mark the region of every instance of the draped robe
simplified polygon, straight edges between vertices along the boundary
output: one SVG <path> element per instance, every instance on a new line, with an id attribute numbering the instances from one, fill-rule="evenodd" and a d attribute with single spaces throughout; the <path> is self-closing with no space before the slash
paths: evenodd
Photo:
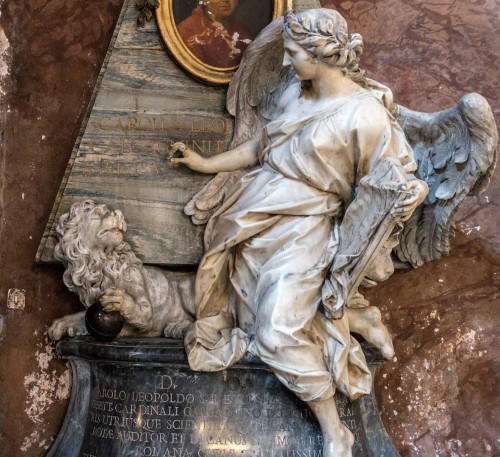
<path id="1" fill-rule="evenodd" d="M 281 381 L 305 401 L 323 400 L 332 396 L 336 387 L 352 399 L 370 392 L 371 378 L 360 344 L 350 335 L 347 315 L 337 320 L 326 317 L 322 307 L 321 287 L 338 246 L 338 229 L 344 208 L 351 202 L 356 184 L 385 157 L 397 157 L 402 164 L 414 169 L 412 153 L 403 132 L 374 90 L 362 90 L 354 94 L 339 99 L 327 109 L 293 120 L 278 118 L 265 127 L 261 142 L 260 167 L 244 176 L 234 186 L 229 197 L 208 223 L 205 234 L 205 254 L 199 266 L 196 281 L 196 322 L 186 336 L 185 343 L 190 365 L 194 370 L 211 371 L 222 370 L 235 363 L 249 350 L 268 364 Z"/>

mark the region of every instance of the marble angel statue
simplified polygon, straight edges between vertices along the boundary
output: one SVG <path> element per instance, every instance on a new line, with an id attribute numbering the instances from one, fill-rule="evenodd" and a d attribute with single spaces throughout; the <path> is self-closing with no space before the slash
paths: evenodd
<path id="1" fill-rule="evenodd" d="M 496 130 L 489 106 L 479 94 L 469 94 L 453 109 L 429 116 L 393 105 L 391 91 L 366 77 L 358 65 L 363 43 L 360 34 L 348 34 L 346 22 L 337 11 L 317 8 L 295 15 L 292 11 L 269 25 L 249 47 L 228 90 L 228 110 L 237 118 L 230 151 L 205 159 L 181 143 L 175 143 L 170 160 L 202 173 L 219 173 L 187 204 L 186 211 L 197 224 L 207 223 L 205 234 L 205 254 L 198 268 L 195 289 L 196 320 L 184 340 L 191 368 L 214 372 L 235 363 L 248 351 L 259 357 L 289 389 L 305 401 L 316 415 L 324 436 L 324 456 L 350 456 L 354 437 L 339 419 L 333 396 L 337 388 L 352 399 L 370 392 L 371 378 L 360 343 L 349 334 L 356 331 L 390 358 L 393 354 L 392 340 L 377 311 L 358 291 L 358 286 L 387 278 L 394 270 L 391 252 L 403 263 L 417 266 L 446 254 L 451 233 L 451 216 L 465 196 L 485 187 L 494 165 Z"/>

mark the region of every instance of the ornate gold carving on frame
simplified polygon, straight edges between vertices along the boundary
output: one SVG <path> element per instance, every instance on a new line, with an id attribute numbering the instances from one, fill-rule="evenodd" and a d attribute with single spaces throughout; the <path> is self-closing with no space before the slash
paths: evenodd
<path id="1" fill-rule="evenodd" d="M 211 66 L 203 62 L 194 56 L 187 47 L 179 34 L 175 23 L 173 11 L 173 0 L 162 0 L 159 7 L 156 10 L 156 20 L 161 37 L 169 52 L 178 64 L 191 75 L 195 78 L 214 85 L 228 84 L 238 67 L 222 68 Z M 274 2 L 273 20 L 282 15 L 285 11 L 293 9 L 294 0 L 267 0 Z"/>

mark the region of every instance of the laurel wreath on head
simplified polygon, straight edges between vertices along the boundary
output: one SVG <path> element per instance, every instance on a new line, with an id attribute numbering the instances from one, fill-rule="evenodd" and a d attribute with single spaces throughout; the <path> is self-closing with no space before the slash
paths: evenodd
<path id="1" fill-rule="evenodd" d="M 310 18 L 305 14 L 301 21 L 292 11 L 285 14 L 285 32 L 309 53 L 325 63 L 341 67 L 355 67 L 359 61 L 359 57 L 362 51 L 363 44 L 361 35 L 356 33 L 349 35 L 342 31 L 335 31 L 333 22 L 323 18 L 318 20 L 316 27 L 312 25 Z"/>

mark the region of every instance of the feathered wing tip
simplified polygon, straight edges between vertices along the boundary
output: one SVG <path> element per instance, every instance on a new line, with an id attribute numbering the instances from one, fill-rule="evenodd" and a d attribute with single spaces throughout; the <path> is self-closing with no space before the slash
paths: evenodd
<path id="1" fill-rule="evenodd" d="M 453 217 L 462 201 L 469 195 L 478 195 L 487 187 L 496 162 L 496 150 L 498 134 L 492 111 L 485 98 L 475 92 L 464 96 L 455 107 L 438 113 L 428 114 L 415 112 L 400 106 L 396 107 L 395 116 L 401 125 L 414 151 L 418 166 L 417 177 L 427 182 L 430 191 L 426 200 L 407 222 L 401 235 L 400 245 L 393 251 L 399 259 L 415 267 L 432 260 L 436 260 L 449 253 L 450 240 L 453 235 Z"/>
<path id="2" fill-rule="evenodd" d="M 229 145 L 229 150 L 260 134 L 261 130 L 272 118 L 276 105 L 282 94 L 293 80 L 293 73 L 282 67 L 283 53 L 283 41 L 282 37 L 283 21 L 282 17 L 270 23 L 247 48 L 239 67 L 229 86 L 227 94 L 227 109 L 235 118 L 235 127 L 232 140 Z M 200 190 L 188 203 L 184 209 L 185 214 L 189 215 L 195 225 L 205 224 L 230 194 L 230 190 L 234 183 L 243 175 L 242 171 L 219 173 Z"/>

